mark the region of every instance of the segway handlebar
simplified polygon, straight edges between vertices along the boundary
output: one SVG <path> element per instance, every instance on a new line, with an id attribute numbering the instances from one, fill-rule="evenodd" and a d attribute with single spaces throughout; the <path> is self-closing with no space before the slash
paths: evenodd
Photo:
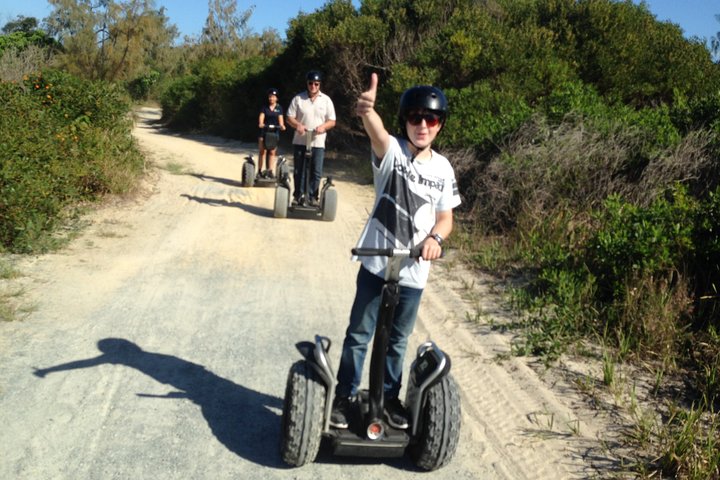
<path id="1" fill-rule="evenodd" d="M 353 248 L 351 252 L 356 256 L 374 256 L 397 257 L 412 258 L 416 259 L 421 257 L 422 250 L 421 246 L 416 246 L 411 249 L 383 248 Z"/>

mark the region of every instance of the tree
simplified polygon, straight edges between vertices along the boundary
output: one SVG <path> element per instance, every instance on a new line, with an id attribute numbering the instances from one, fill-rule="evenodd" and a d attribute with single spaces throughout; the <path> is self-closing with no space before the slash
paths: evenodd
<path id="1" fill-rule="evenodd" d="M 38 20 L 33 17 L 25 17 L 19 14 L 15 20 L 7 23 L 2 29 L 2 34 L 10 34 L 16 32 L 29 33 L 38 29 Z"/>
<path id="2" fill-rule="evenodd" d="M 200 39 L 200 45 L 205 56 L 214 56 L 237 55 L 241 58 L 248 57 L 252 53 L 247 51 L 247 43 L 243 41 L 249 36 L 248 22 L 253 12 L 253 6 L 238 15 L 236 0 L 208 0 L 208 15 Z"/>
<path id="3" fill-rule="evenodd" d="M 52 50 L 58 50 L 59 44 L 44 31 L 38 28 L 38 20 L 33 17 L 18 16 L 16 20 L 8 22 L 2 29 L 3 35 L 0 35 L 0 55 L 5 51 L 11 49 L 21 51 L 31 46 L 37 47 L 41 49 L 48 47 Z"/>
<path id="4" fill-rule="evenodd" d="M 720 32 L 717 32 L 715 37 L 711 38 L 710 42 L 712 55 L 716 62 L 720 62 Z M 714 16 L 719 23 L 720 21 L 720 14 Z"/>
<path id="5" fill-rule="evenodd" d="M 57 37 L 66 50 L 60 59 L 62 66 L 70 72 L 91 79 L 101 79 L 111 81 L 131 79 L 142 73 L 154 61 L 158 58 L 162 49 L 169 49 L 177 33 L 176 27 L 168 23 L 164 7 L 156 11 L 153 0 L 130 0 L 126 1 L 100 0 L 96 3 L 90 0 L 48 0 L 55 8 L 46 21 L 51 34 Z"/>
<path id="6" fill-rule="evenodd" d="M 4 81 L 20 81 L 25 74 L 38 72 L 50 64 L 56 52 L 60 51 L 60 45 L 44 31 L 38 28 L 38 20 L 33 17 L 18 16 L 15 20 L 7 23 L 2 29 L 3 33 L 0 37 L 0 78 Z"/>

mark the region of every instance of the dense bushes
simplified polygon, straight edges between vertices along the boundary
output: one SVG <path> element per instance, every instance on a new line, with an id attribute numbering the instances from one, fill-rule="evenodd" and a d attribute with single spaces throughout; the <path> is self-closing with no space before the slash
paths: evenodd
<path id="1" fill-rule="evenodd" d="M 720 276 L 716 261 L 720 258 L 720 232 L 717 221 L 719 189 L 700 200 L 688 195 L 685 187 L 676 186 L 644 208 L 612 195 L 583 223 L 574 223 L 566 217 L 551 225 L 549 219 L 537 226 L 525 243 L 525 261 L 539 268 L 523 298 L 523 306 L 531 308 L 535 333 L 524 341 L 523 350 L 553 356 L 568 346 L 567 339 L 594 332 L 627 354 L 634 353 L 656 358 L 667 365 L 698 363 L 692 372 L 720 372 L 720 344 L 711 337 L 720 330 L 718 287 Z M 720 399 L 720 382 L 699 381 L 695 386 L 710 405 Z M 703 348 L 696 351 L 689 338 L 704 338 Z M 564 332 L 566 343 L 557 338 L 559 331 Z"/>
<path id="2" fill-rule="evenodd" d="M 3 114 L 0 118 L 0 156 L 4 160 L 0 169 L 0 247 L 11 251 L 24 252 L 42 250 L 47 246 L 47 236 L 61 219 L 68 207 L 104 194 L 126 192 L 132 189 L 138 174 L 143 170 L 143 160 L 130 135 L 129 103 L 127 97 L 119 87 L 101 82 L 87 82 L 60 72 L 47 72 L 41 75 L 26 76 L 22 83 L 0 82 L 0 101 L 3 105 Z"/>
<path id="3" fill-rule="evenodd" d="M 189 78 L 180 78 L 164 98 L 165 120 L 177 126 L 222 131 L 219 118 L 238 127 L 237 136 L 253 139 L 256 127 L 245 119 L 254 115 L 268 85 L 281 89 L 280 103 L 285 106 L 295 92 L 302 90 L 304 73 L 311 68 L 325 72 L 324 90 L 334 99 L 338 113 L 338 132 L 358 132 L 361 128 L 353 114 L 354 98 L 366 85 L 370 71 L 380 72 L 381 80 L 377 109 L 387 124 L 392 125 L 401 91 L 415 83 L 430 83 L 444 88 L 451 98 L 451 120 L 439 141 L 444 147 L 470 147 L 486 150 L 501 144 L 535 112 L 559 123 L 569 111 L 624 118 L 628 121 L 661 121 L 672 111 L 674 126 L 684 132 L 701 124 L 708 125 L 718 120 L 714 85 L 720 84 L 720 68 L 712 63 L 708 49 L 697 41 L 686 41 L 677 25 L 657 22 L 644 5 L 606 0 L 541 0 L 530 2 L 500 0 L 491 4 L 469 0 L 430 2 L 422 0 L 364 0 L 357 11 L 349 0 L 332 0 L 313 14 L 301 15 L 290 21 L 285 49 L 276 57 L 252 60 L 228 59 L 198 62 Z M 232 104 L 232 111 L 220 110 L 213 103 Z M 663 145 L 672 140 L 672 133 L 662 125 L 666 135 Z M 238 102 L 238 97 L 251 98 L 252 102 Z M 640 112 L 634 119 L 632 110 Z"/>
<path id="4" fill-rule="evenodd" d="M 200 130 L 237 139 L 242 133 L 255 135 L 257 127 L 257 113 L 265 100 L 264 89 L 257 85 L 257 78 L 267 65 L 267 60 L 258 57 L 254 57 L 240 61 L 228 58 L 208 58 L 195 65 L 191 73 L 181 77 L 172 83 L 162 95 L 163 120 L 172 127 L 181 130 Z"/>

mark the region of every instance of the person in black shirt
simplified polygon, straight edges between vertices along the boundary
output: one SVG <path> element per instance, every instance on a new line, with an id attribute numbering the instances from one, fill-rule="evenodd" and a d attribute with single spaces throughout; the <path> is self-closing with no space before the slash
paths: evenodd
<path id="1" fill-rule="evenodd" d="M 258 120 L 258 125 L 260 130 L 258 140 L 259 154 L 257 170 L 260 177 L 271 178 L 275 177 L 276 156 L 279 137 L 279 131 L 284 131 L 285 129 L 283 110 L 278 101 L 278 90 L 274 88 L 270 88 L 267 92 L 267 102 L 261 109 Z M 262 170 L 265 163 L 266 169 Z"/>

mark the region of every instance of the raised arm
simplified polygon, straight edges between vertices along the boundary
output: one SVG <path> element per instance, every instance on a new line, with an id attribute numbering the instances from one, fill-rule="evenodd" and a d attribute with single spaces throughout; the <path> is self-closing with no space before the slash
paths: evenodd
<path id="1" fill-rule="evenodd" d="M 364 128 L 370 139 L 372 151 L 379 159 L 383 158 L 389 147 L 390 136 L 384 126 L 381 118 L 374 108 L 377 92 L 378 78 L 376 73 L 371 74 L 370 89 L 362 93 L 357 100 L 356 113 L 362 120 Z"/>

